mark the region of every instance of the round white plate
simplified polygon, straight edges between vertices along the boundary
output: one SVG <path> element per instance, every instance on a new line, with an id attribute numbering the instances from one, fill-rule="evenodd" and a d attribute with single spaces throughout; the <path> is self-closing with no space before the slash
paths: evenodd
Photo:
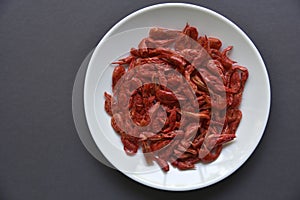
<path id="1" fill-rule="evenodd" d="M 93 54 L 88 67 L 85 80 L 84 91 L 84 104 L 87 121 L 91 134 L 99 149 L 115 168 L 119 170 L 129 177 L 145 185 L 165 190 L 180 191 L 196 189 L 208 186 L 221 180 L 233 173 L 236 170 L 248 159 L 258 144 L 263 134 L 269 114 L 270 104 L 270 86 L 267 72 L 263 61 L 257 49 L 245 33 L 229 20 L 219 14 L 205 8 L 193 5 L 180 3 L 166 3 L 152 6 L 142 9 L 131 14 L 123 19 L 110 29 L 97 46 Z M 187 22 L 191 25 L 197 27 L 200 35 L 214 36 L 221 39 L 224 47 L 231 45 L 235 47 L 230 54 L 230 57 L 241 65 L 247 67 L 249 71 L 249 77 L 244 92 L 241 107 L 243 114 L 243 118 L 236 133 L 237 137 L 234 142 L 226 146 L 217 160 L 209 164 L 197 164 L 195 170 L 180 171 L 172 167 L 168 173 L 163 173 L 157 165 L 148 166 L 145 161 L 142 153 L 138 153 L 134 156 L 127 156 L 123 150 L 123 146 L 118 135 L 112 129 L 110 123 L 110 118 L 106 113 L 104 109 L 104 99 L 103 95 L 104 91 L 111 92 L 111 75 L 114 68 L 109 64 L 127 53 L 131 47 L 136 47 L 142 38 L 147 37 L 149 28 L 155 26 L 181 30 Z"/>

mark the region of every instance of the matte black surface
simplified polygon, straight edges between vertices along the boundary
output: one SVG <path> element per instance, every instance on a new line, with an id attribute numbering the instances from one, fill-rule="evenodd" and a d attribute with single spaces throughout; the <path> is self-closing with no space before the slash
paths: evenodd
<path id="1" fill-rule="evenodd" d="M 77 0 L 0 0 L 0 161 L 0 200 L 51 200 L 70 199 L 74 200 L 91 199 L 185 199 L 203 199 L 207 200 L 218 199 L 230 200 L 243 199 L 286 199 L 293 200 L 300 199 L 300 158 L 300 105 L 299 83 L 300 79 L 299 47 L 300 23 L 300 0 L 239 1 L 241 0 L 186 1 L 212 9 L 229 18 L 245 31 L 261 52 L 268 69 L 272 90 L 272 102 L 270 118 L 263 138 L 252 156 L 239 170 L 221 182 L 206 188 L 189 192 L 165 192 L 149 188 L 131 180 L 117 171 L 102 165 L 89 154 L 81 143 L 74 127 L 71 103 L 72 89 L 77 70 L 85 57 L 107 31 L 122 18 L 136 10 L 162 1 L 151 1 L 129 0 L 125 1 Z"/>

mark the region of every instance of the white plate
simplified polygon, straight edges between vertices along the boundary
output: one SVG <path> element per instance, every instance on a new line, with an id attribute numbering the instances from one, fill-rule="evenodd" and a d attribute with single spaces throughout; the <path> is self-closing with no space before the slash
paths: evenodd
<path id="1" fill-rule="evenodd" d="M 267 71 L 262 59 L 257 49 L 245 33 L 229 20 L 219 14 L 205 8 L 189 4 L 175 3 L 167 3 L 152 6 L 142 9 L 131 14 L 119 22 L 105 35 L 96 48 L 91 59 L 87 70 L 84 88 L 84 103 L 86 116 L 88 125 L 93 138 L 98 147 L 105 157 L 119 170 L 129 177 L 143 184 L 156 188 L 175 191 L 180 191 L 196 189 L 208 186 L 221 180 L 233 173 L 236 170 L 248 159 L 258 144 L 263 134 L 269 114 L 270 104 L 270 86 Z M 110 118 L 106 113 L 104 109 L 104 100 L 103 95 L 104 91 L 111 91 L 111 76 L 113 68 L 111 67 L 110 63 L 126 53 L 132 47 L 136 47 L 140 40 L 148 34 L 148 27 L 156 26 L 177 29 L 182 29 L 187 22 L 191 25 L 197 27 L 201 35 L 205 34 L 211 36 L 215 36 L 221 39 L 224 46 L 233 45 L 235 49 L 231 52 L 230 57 L 237 61 L 240 65 L 247 67 L 250 75 L 245 88 L 241 109 L 243 113 L 243 118 L 236 133 L 238 138 L 231 144 L 226 146 L 217 160 L 209 164 L 197 164 L 195 170 L 181 171 L 171 167 L 169 173 L 164 173 L 155 165 L 151 166 L 147 166 L 141 153 L 131 157 L 125 154 L 119 137 L 112 129 L 110 123 Z"/>

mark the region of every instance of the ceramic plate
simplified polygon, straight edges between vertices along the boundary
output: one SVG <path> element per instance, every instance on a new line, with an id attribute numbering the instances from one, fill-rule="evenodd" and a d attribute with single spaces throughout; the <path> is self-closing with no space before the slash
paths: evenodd
<path id="1" fill-rule="evenodd" d="M 188 4 L 176 3 L 166 3 L 152 6 L 136 11 L 123 19 L 110 29 L 97 46 L 91 58 L 86 75 L 84 89 L 84 104 L 87 121 L 91 134 L 99 149 L 115 168 L 134 180 L 151 187 L 165 190 L 180 191 L 198 189 L 215 183 L 230 175 L 242 165 L 254 151 L 262 136 L 268 119 L 270 106 L 270 86 L 267 71 L 261 56 L 255 46 L 243 31 L 230 21 L 214 11 L 198 6 Z M 163 173 L 157 165 L 147 165 L 143 156 L 140 152 L 133 156 L 129 156 L 125 154 L 119 137 L 112 129 L 110 123 L 110 118 L 106 113 L 104 109 L 104 99 L 103 95 L 104 91 L 111 92 L 111 78 L 113 67 L 110 63 L 127 54 L 131 47 L 136 47 L 141 39 L 148 36 L 149 27 L 162 27 L 181 30 L 185 26 L 187 22 L 191 25 L 197 27 L 200 35 L 214 36 L 221 39 L 224 47 L 231 45 L 235 47 L 230 54 L 230 57 L 241 65 L 247 67 L 250 75 L 244 91 L 242 103 L 240 108 L 243 113 L 243 118 L 236 133 L 237 137 L 234 142 L 226 146 L 217 160 L 208 164 L 197 164 L 195 170 L 180 171 L 175 168 L 171 167 L 168 173 Z"/>

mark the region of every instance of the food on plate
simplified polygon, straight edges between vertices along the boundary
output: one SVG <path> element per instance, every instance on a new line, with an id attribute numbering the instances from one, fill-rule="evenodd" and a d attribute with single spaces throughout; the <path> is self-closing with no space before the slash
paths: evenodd
<path id="1" fill-rule="evenodd" d="M 165 172 L 169 171 L 169 164 L 181 170 L 193 169 L 198 162 L 208 163 L 217 159 L 221 152 L 224 144 L 236 139 L 236 131 L 242 117 L 240 106 L 245 85 L 248 78 L 248 70 L 229 58 L 228 54 L 234 46 L 229 46 L 222 49 L 222 41 L 218 38 L 199 34 L 197 28 L 186 24 L 183 30 L 177 30 L 155 27 L 150 29 L 148 37 L 142 39 L 137 48 L 132 48 L 129 55 L 113 63 L 115 67 L 112 76 L 112 94 L 105 92 L 105 110 L 111 117 L 111 124 L 113 128 L 120 136 L 125 152 L 130 155 L 135 155 L 141 147 L 148 163 L 156 162 Z"/>

